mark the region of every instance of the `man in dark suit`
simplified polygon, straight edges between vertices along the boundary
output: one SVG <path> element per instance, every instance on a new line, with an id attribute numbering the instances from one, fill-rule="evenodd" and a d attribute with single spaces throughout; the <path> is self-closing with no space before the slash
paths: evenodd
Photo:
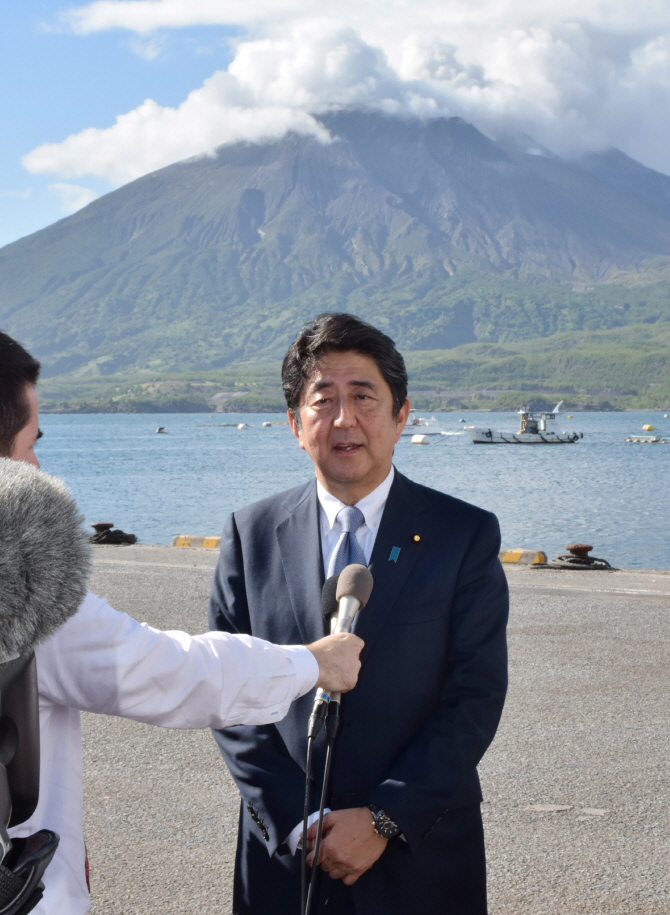
<path id="1" fill-rule="evenodd" d="M 498 556 L 500 541 L 497 520 L 492 514 L 411 481 L 393 469 L 392 454 L 409 414 L 405 365 L 390 338 L 350 315 L 323 315 L 304 327 L 284 360 L 282 374 L 292 430 L 313 461 L 317 479 L 237 512 L 226 521 L 210 604 L 211 628 L 247 633 L 280 643 L 308 643 L 324 633 L 319 595 L 325 578 L 352 560 L 368 563 L 374 578 L 374 591 L 354 627 L 365 643 L 358 686 L 342 700 L 342 726 L 336 746 L 332 786 L 318 866 L 322 869 L 316 911 L 336 915 L 483 915 L 487 912 L 484 840 L 480 809 L 481 795 L 476 768 L 498 727 L 507 685 L 506 639 L 508 591 Z M 297 915 L 300 903 L 300 861 L 295 852 L 302 828 L 307 723 L 312 699 L 305 696 L 278 725 L 227 729 L 214 734 L 242 796 L 234 892 L 234 915 Z M 315 789 L 320 789 L 324 744 L 316 748 Z M 313 848 L 314 825 L 305 840 Z"/>

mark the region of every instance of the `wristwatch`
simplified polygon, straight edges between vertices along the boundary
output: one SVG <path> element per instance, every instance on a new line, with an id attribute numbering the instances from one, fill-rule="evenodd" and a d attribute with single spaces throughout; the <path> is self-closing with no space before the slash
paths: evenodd
<path id="1" fill-rule="evenodd" d="M 376 833 L 382 837 L 388 839 L 392 839 L 401 835 L 401 829 L 399 825 L 392 820 L 390 816 L 374 804 L 370 803 L 366 805 L 371 812 L 373 820 L 373 828 Z"/>

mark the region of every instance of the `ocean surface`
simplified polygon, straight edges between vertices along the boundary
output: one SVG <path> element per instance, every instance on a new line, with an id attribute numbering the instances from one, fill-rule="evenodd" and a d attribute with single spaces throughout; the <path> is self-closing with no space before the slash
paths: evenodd
<path id="1" fill-rule="evenodd" d="M 583 431 L 584 439 L 574 445 L 548 446 L 473 445 L 459 421 L 515 432 L 519 425 L 515 414 L 437 414 L 441 427 L 452 434 L 423 447 L 411 445 L 409 436 L 400 440 L 393 459 L 396 467 L 412 479 L 495 512 L 501 523 L 504 548 L 543 549 L 552 559 L 571 541 L 593 543 L 593 554 L 619 567 L 670 569 L 670 445 L 626 444 L 625 436 L 641 433 L 643 423 L 653 423 L 657 434 L 670 438 L 670 420 L 655 412 L 579 413 L 557 420 L 556 430 Z M 144 415 L 41 415 L 44 436 L 36 448 L 43 469 L 64 479 L 74 493 L 87 522 L 106 521 L 137 535 L 141 543 L 169 544 L 176 534 L 219 535 L 226 515 L 248 503 L 307 481 L 313 474 L 310 460 L 299 448 L 287 424 L 263 428 L 262 421 L 286 419 L 279 415 L 194 414 Z M 217 424 L 247 422 L 247 430 Z M 158 426 L 166 426 L 167 435 L 155 434 Z"/>

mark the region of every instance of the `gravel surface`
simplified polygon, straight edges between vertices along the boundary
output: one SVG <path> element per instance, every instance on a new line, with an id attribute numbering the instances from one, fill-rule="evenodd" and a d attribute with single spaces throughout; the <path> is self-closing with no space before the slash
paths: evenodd
<path id="1" fill-rule="evenodd" d="M 669 676 L 670 572 L 558 572 L 507 567 L 512 596 L 510 631 L 510 692 L 499 734 L 480 768 L 484 790 L 491 915 L 670 915 L 670 853 L 668 840 Z M 170 913 L 213 915 L 231 911 L 231 884 L 239 798 L 208 732 L 169 731 L 102 716 L 85 715 L 84 719 L 85 829 L 90 861 L 94 915 L 163 915 Z M 93 589 L 116 607 L 156 626 L 198 632 L 206 629 L 206 605 L 216 551 L 139 546 L 97 548 Z"/>

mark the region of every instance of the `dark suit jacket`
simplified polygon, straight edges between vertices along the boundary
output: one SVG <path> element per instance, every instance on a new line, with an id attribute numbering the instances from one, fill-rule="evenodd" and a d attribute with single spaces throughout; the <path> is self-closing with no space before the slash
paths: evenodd
<path id="1" fill-rule="evenodd" d="M 506 581 L 498 557 L 500 538 L 495 515 L 413 482 L 396 471 L 370 561 L 375 586 L 368 604 L 359 615 L 355 630 L 365 641 L 359 683 L 342 701 L 342 723 L 333 764 L 332 809 L 355 807 L 371 802 L 386 810 L 401 827 L 407 842 L 393 840 L 377 863 L 352 888 L 353 909 L 364 915 L 445 912 L 440 903 L 446 882 L 455 880 L 448 861 L 454 847 L 467 849 L 469 826 L 460 827 L 458 811 L 470 810 L 482 800 L 476 767 L 494 736 L 501 716 L 507 684 L 506 631 L 508 600 Z M 250 634 L 281 644 L 310 643 L 324 634 L 320 595 L 324 578 L 315 480 L 237 512 L 226 521 L 210 602 L 211 628 Z M 286 719 L 273 726 L 231 728 L 214 734 L 243 798 L 236 873 L 235 913 L 293 914 L 299 911 L 299 862 L 286 851 L 285 839 L 302 817 L 307 720 L 312 706 L 312 694 L 294 703 Z M 323 741 L 315 754 L 318 788 L 323 764 Z M 334 884 L 325 878 L 320 906 Z M 396 562 L 389 561 L 393 546 L 401 549 Z M 455 865 L 459 875 L 468 862 Z M 418 886 L 422 901 L 416 909 Z"/>

